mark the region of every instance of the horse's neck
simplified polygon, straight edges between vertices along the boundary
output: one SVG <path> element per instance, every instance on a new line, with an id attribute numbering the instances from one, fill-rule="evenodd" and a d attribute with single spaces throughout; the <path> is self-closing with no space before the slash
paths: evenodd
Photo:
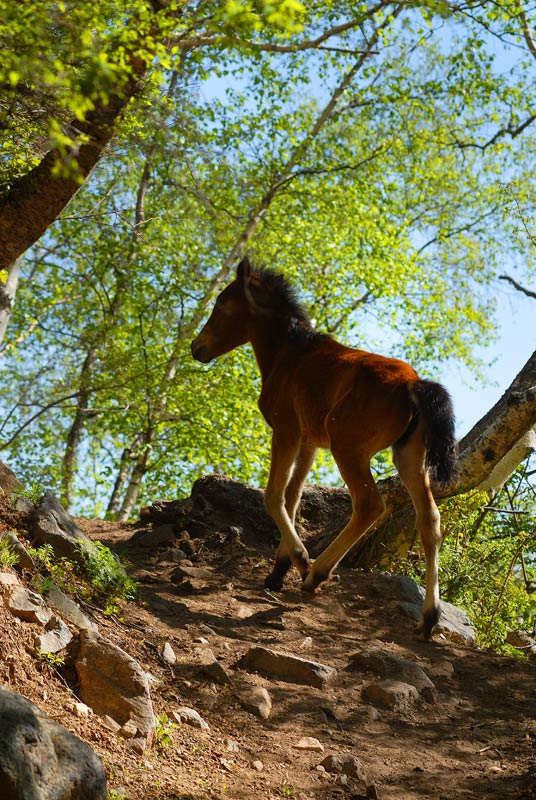
<path id="1" fill-rule="evenodd" d="M 260 327 L 251 334 L 251 342 L 259 368 L 263 382 L 267 379 L 271 372 L 281 350 L 284 344 L 276 334 L 268 328 L 264 329 Z"/>

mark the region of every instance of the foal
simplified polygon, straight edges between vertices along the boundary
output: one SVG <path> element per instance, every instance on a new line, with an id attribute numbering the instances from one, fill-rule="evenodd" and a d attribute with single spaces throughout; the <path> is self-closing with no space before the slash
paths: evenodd
<path id="1" fill-rule="evenodd" d="M 258 405 L 273 434 L 270 472 L 265 494 L 266 508 L 282 534 L 273 570 L 266 580 L 267 589 L 281 590 L 286 573 L 293 564 L 302 576 L 304 590 L 313 592 L 386 509 L 370 471 L 370 460 L 376 452 L 392 445 L 395 464 L 415 508 L 426 559 L 426 590 L 422 620 L 417 630 L 427 640 L 439 618 L 438 555 L 441 542 L 440 517 L 430 487 L 430 472 L 439 483 L 446 484 L 455 476 L 456 452 L 453 412 L 448 392 L 439 384 L 421 379 L 412 367 L 402 361 L 346 347 L 328 335 L 317 333 L 284 277 L 269 270 L 253 271 L 246 258 L 238 266 L 236 279 L 218 295 L 212 314 L 190 347 L 195 360 L 205 363 L 247 342 L 252 344 L 263 382 Z M 313 563 L 295 528 L 295 517 L 305 479 L 318 447 L 330 448 L 352 498 L 353 513 L 347 525 Z"/>

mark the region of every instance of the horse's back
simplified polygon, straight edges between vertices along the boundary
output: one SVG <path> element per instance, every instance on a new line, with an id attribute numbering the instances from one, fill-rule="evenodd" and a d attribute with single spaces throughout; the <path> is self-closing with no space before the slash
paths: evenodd
<path id="1" fill-rule="evenodd" d="M 324 337 L 313 346 L 302 352 L 290 349 L 283 353 L 269 380 L 265 382 L 258 405 L 271 427 L 298 428 L 300 437 L 318 446 L 331 448 L 335 439 L 361 440 L 366 451 L 375 452 L 388 446 L 403 434 L 411 418 L 412 408 L 409 386 L 420 378 L 413 368 L 403 361 L 344 346 L 329 337 Z"/>

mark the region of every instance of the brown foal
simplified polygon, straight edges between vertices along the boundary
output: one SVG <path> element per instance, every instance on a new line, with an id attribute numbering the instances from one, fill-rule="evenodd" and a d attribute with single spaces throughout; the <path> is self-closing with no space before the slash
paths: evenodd
<path id="1" fill-rule="evenodd" d="M 430 474 L 442 485 L 454 479 L 456 467 L 456 447 L 452 406 L 447 392 L 440 384 L 420 379 L 415 370 L 405 362 L 347 347 L 328 336 L 315 331 L 307 314 L 284 277 L 270 270 L 254 271 L 246 258 L 238 266 L 236 279 L 219 294 L 210 317 L 190 347 L 195 360 L 205 363 L 243 344 L 251 342 L 263 381 L 258 406 L 273 432 L 270 473 L 265 493 L 266 508 L 278 527 L 281 535 L 273 570 L 266 580 L 267 589 L 281 590 L 286 573 L 293 564 L 302 576 L 304 590 L 313 592 L 329 575 L 348 551 L 383 513 L 385 506 L 370 471 L 370 459 L 379 451 L 391 445 L 397 471 L 413 502 L 426 559 L 426 590 L 422 620 L 417 631 L 428 640 L 439 617 L 438 555 L 441 543 L 440 516 L 430 488 Z M 304 482 L 318 447 L 330 449 L 351 495 L 353 512 L 347 525 L 313 563 L 295 529 L 295 518 Z"/>

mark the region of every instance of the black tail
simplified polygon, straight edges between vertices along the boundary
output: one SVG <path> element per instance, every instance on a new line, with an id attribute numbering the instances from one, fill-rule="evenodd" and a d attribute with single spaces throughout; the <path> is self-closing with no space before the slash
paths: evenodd
<path id="1" fill-rule="evenodd" d="M 438 484 L 447 485 L 457 477 L 457 461 L 458 451 L 454 428 L 455 424 L 454 414 L 450 395 L 442 385 L 428 380 L 421 380 L 411 386 L 412 395 L 425 424 L 425 438 L 427 451 L 426 458 L 426 465 Z"/>

